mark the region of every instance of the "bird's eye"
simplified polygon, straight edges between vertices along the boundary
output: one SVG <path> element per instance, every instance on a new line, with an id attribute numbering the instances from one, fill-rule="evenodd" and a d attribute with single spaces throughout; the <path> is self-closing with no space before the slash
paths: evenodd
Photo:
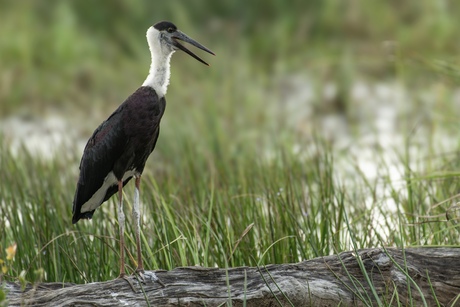
<path id="1" fill-rule="evenodd" d="M 167 29 L 168 34 L 169 33 L 173 33 L 174 32 L 174 28 L 170 27 Z"/>

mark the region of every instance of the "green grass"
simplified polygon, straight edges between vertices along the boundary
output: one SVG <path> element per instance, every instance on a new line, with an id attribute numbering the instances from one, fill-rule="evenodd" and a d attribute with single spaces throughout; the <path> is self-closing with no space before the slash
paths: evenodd
<path id="1" fill-rule="evenodd" d="M 143 253 L 146 267 L 170 269 L 179 266 L 194 265 L 228 267 L 293 262 L 347 250 L 385 245 L 409 246 L 414 245 L 458 244 L 458 233 L 451 223 L 443 219 L 428 222 L 420 216 L 432 216 L 444 212 L 449 205 L 431 208 L 437 199 L 447 199 L 450 195 L 451 176 L 419 179 L 408 173 L 406 180 L 412 188 L 409 195 L 404 189 L 394 191 L 392 197 L 399 209 L 397 213 L 383 215 L 384 220 L 373 221 L 373 212 L 383 200 L 376 198 L 370 209 L 363 205 L 364 200 L 375 192 L 375 186 L 367 186 L 363 183 L 355 190 L 338 184 L 334 174 L 335 168 L 331 154 L 322 142 L 312 141 L 316 148 L 308 156 L 300 157 L 283 149 L 275 152 L 270 159 L 261 159 L 257 152 L 245 151 L 225 156 L 211 149 L 204 156 L 185 139 L 176 138 L 180 155 L 167 155 L 161 163 L 169 167 L 164 170 L 155 166 L 156 155 L 152 156 L 151 166 L 143 177 L 141 196 L 143 207 Z M 75 227 L 71 223 L 71 201 L 74 190 L 78 162 L 77 157 L 42 161 L 33 158 L 24 151 L 15 157 L 3 146 L 1 153 L 1 174 L 2 216 L 0 224 L 5 231 L 0 244 L 5 247 L 15 241 L 18 245 L 16 257 L 7 275 L 13 277 L 26 270 L 28 280 L 35 280 L 34 272 L 43 267 L 47 281 L 78 282 L 112 279 L 118 274 L 116 206 L 113 200 L 103 205 L 91 222 L 79 222 Z M 400 230 L 389 235 L 375 233 L 375 225 L 400 225 Z M 134 252 L 132 224 L 127 222 L 128 250 Z M 131 211 L 132 186 L 127 186 L 125 210 Z M 132 260 L 127 262 L 128 270 L 132 270 L 136 264 Z"/>
<path id="2" fill-rule="evenodd" d="M 196 5 L 161 4 L 151 16 L 152 4 L 146 1 L 87 2 L 56 1 L 10 2 L 0 14 L 0 27 L 6 34 L 0 36 L 0 113 L 5 116 L 30 116 L 41 120 L 48 112 L 56 112 L 69 120 L 69 138 L 87 139 L 97 124 L 144 80 L 149 61 L 144 35 L 147 26 L 159 19 L 172 19 L 187 33 L 216 52 L 217 57 L 205 57 L 212 67 L 206 67 L 182 54 L 173 56 L 171 84 L 168 89 L 168 103 L 157 148 L 148 162 L 141 186 L 143 255 L 146 269 L 172 269 L 178 266 L 193 265 L 228 267 L 293 262 L 347 250 L 380 246 L 459 245 L 457 197 L 458 191 L 458 104 L 455 98 L 459 72 L 456 65 L 458 17 L 455 13 L 456 3 L 442 7 L 441 2 L 425 1 L 394 5 L 389 2 L 354 2 L 346 5 L 331 1 L 295 1 L 289 6 L 273 1 L 262 7 L 256 4 L 231 1 L 209 2 L 207 11 Z M 17 252 L 2 279 L 13 280 L 22 274 L 29 281 L 89 282 L 109 279 L 118 276 L 118 230 L 115 199 L 104 204 L 92 220 L 71 224 L 71 208 L 82 147 L 64 145 L 54 159 L 39 158 L 25 148 L 13 155 L 9 130 L 0 139 L 0 259 L 6 260 L 5 248 L 16 242 Z M 373 130 L 372 119 L 359 112 L 364 107 L 351 96 L 353 85 L 362 80 L 374 84 L 393 82 L 406 90 L 405 106 L 397 116 L 395 137 L 403 137 L 402 147 L 368 146 L 377 168 L 377 176 L 369 176 L 360 166 L 362 129 Z M 343 116 L 350 128 L 348 146 L 340 146 L 341 130 L 331 138 L 324 135 L 323 120 L 332 114 Z M 134 188 L 131 183 L 125 190 L 125 211 L 127 215 L 128 271 L 135 269 L 135 244 L 130 214 Z M 292 93 L 298 91 L 291 76 L 306 76 L 314 95 L 311 104 L 299 95 L 299 104 L 289 105 Z M 322 93 L 331 82 L 338 88 L 334 97 L 326 99 Z M 443 148 L 440 136 L 451 139 L 447 154 Z M 306 108 L 315 116 L 299 117 Z M 398 166 L 398 179 L 394 179 L 394 165 Z"/>

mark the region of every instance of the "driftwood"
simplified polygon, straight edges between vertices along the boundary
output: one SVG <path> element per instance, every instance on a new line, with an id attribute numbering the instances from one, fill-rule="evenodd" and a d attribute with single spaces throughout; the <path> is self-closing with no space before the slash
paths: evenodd
<path id="1" fill-rule="evenodd" d="M 194 267 L 177 268 L 171 271 L 148 271 L 147 277 L 157 276 L 165 286 L 146 277 L 145 283 L 138 283 L 136 278 L 130 276 L 135 292 L 127 281 L 122 279 L 86 284 L 45 283 L 27 287 L 23 292 L 17 283 L 6 283 L 8 306 L 149 306 L 231 306 L 305 306 L 349 306 L 378 305 L 380 301 L 386 305 L 421 306 L 460 306 L 460 248 L 424 248 L 392 249 L 375 248 L 358 251 L 359 258 L 352 252 L 344 252 L 338 255 L 317 258 L 293 264 L 270 265 L 258 268 L 244 267 L 226 269 Z"/>

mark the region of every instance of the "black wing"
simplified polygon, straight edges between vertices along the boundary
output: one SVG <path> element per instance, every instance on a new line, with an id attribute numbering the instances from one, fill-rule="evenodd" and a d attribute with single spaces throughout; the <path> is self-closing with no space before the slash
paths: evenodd
<path id="1" fill-rule="evenodd" d="M 159 98 L 154 89 L 149 87 L 141 87 L 130 96 L 109 118 L 98 127 L 86 145 L 80 165 L 80 175 L 73 205 L 73 224 L 82 218 L 91 218 L 95 210 L 81 213 L 81 208 L 96 192 L 102 186 L 107 175 L 113 171 L 116 178 L 121 179 L 127 170 L 134 170 L 138 173 L 142 173 L 146 160 L 154 148 L 158 137 L 160 120 L 165 110 L 166 102 L 164 97 Z M 107 200 L 118 190 L 116 185 L 109 186 L 101 203 Z M 131 178 L 127 178 L 124 182 L 125 185 Z"/>
<path id="2" fill-rule="evenodd" d="M 124 130 L 122 119 L 123 105 L 121 105 L 113 114 L 96 129 L 86 145 L 80 164 L 80 174 L 73 203 L 73 218 L 72 222 L 75 223 L 82 218 L 91 218 L 95 211 L 80 213 L 81 208 L 103 184 L 105 178 L 112 170 L 114 163 L 123 153 L 129 140 Z M 109 198 L 113 193 L 104 199 L 105 200 Z"/>

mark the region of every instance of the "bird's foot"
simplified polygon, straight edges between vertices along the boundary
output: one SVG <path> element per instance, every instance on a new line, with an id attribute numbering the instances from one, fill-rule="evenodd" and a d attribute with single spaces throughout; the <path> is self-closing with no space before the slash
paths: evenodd
<path id="1" fill-rule="evenodd" d="M 133 291 L 133 292 L 137 292 L 137 291 L 134 286 L 132 282 L 126 274 L 121 274 L 117 277 L 120 279 L 124 279 L 130 286 Z"/>
<path id="2" fill-rule="evenodd" d="M 143 268 L 137 268 L 134 273 L 133 275 L 139 280 L 137 281 L 139 281 L 145 284 L 146 282 L 145 278 L 146 280 L 145 272 Z"/>
<path id="3" fill-rule="evenodd" d="M 144 269 L 140 268 L 138 268 L 134 273 L 137 279 L 144 284 L 146 284 L 146 281 L 150 280 L 151 281 L 159 283 L 164 289 L 166 287 L 164 283 L 158 278 L 154 272 L 150 271 L 144 271 Z"/>

